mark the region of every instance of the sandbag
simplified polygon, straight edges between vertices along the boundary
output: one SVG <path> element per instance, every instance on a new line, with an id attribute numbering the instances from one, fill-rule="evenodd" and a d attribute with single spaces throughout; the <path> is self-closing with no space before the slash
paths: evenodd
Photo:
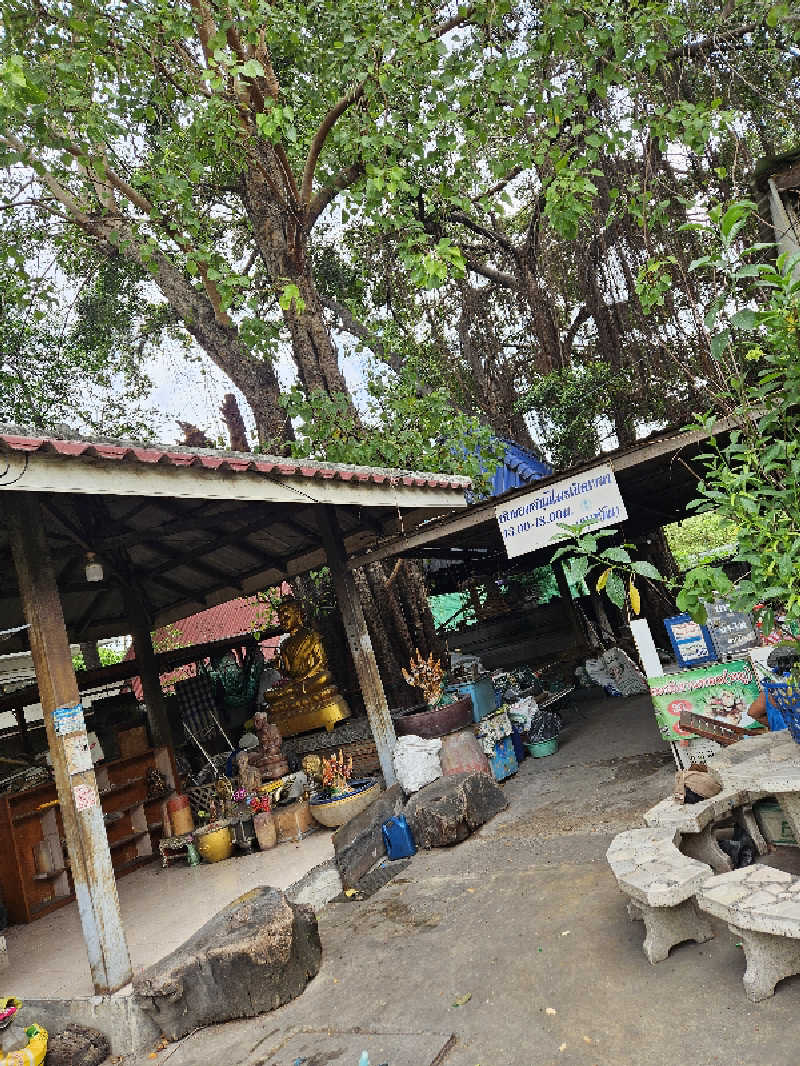
<path id="1" fill-rule="evenodd" d="M 393 763 L 397 779 L 406 794 L 414 793 L 443 775 L 439 758 L 442 744 L 441 739 L 426 739 L 415 736 L 405 736 L 398 738 L 393 755 Z"/>

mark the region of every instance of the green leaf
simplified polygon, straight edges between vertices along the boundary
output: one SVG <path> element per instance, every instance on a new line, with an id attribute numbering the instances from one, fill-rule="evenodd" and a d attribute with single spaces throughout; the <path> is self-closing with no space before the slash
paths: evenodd
<path id="1" fill-rule="evenodd" d="M 730 331 L 726 330 L 716 335 L 711 339 L 711 354 L 716 360 L 725 352 L 731 341 Z"/>
<path id="2" fill-rule="evenodd" d="M 612 571 L 609 576 L 605 586 L 605 591 L 612 603 L 619 608 L 623 610 L 625 603 L 625 587 L 623 579 L 616 571 Z"/>
<path id="3" fill-rule="evenodd" d="M 248 77 L 264 76 L 264 69 L 261 63 L 257 60 L 253 58 L 249 58 L 241 67 L 241 73 Z"/>
<path id="4" fill-rule="evenodd" d="M 633 571 L 642 576 L 658 581 L 663 580 L 662 576 L 657 568 L 651 562 L 644 560 L 634 560 L 631 565 Z"/>
<path id="5" fill-rule="evenodd" d="M 613 546 L 606 549 L 600 553 L 600 557 L 604 560 L 613 562 L 630 563 L 631 561 L 630 555 L 626 549 L 618 546 Z"/>
<path id="6" fill-rule="evenodd" d="M 733 234 L 735 225 L 758 209 L 757 205 L 751 201 L 740 201 L 730 206 L 725 212 L 720 223 L 720 229 L 722 234 L 725 239 L 730 239 Z"/>
<path id="7" fill-rule="evenodd" d="M 751 331 L 757 328 L 759 323 L 759 317 L 756 311 L 749 309 L 744 309 L 735 313 L 731 319 L 731 324 L 736 328 L 745 331 Z"/>

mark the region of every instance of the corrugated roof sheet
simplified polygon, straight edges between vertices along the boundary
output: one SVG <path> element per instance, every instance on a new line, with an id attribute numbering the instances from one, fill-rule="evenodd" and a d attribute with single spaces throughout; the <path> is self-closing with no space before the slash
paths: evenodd
<path id="1" fill-rule="evenodd" d="M 513 488 L 530 483 L 553 473 L 553 468 L 531 452 L 519 445 L 509 440 L 502 440 L 506 447 L 504 461 L 498 465 L 493 476 L 491 486 L 491 496 L 497 496 Z"/>
<path id="2" fill-rule="evenodd" d="M 43 453 L 75 458 L 98 459 L 114 462 L 133 462 L 152 465 L 156 464 L 262 474 L 330 480 L 366 482 L 376 484 L 398 484 L 423 488 L 467 488 L 470 479 L 454 475 L 362 467 L 345 464 L 334 464 L 257 454 L 186 448 L 161 444 L 148 445 L 66 439 L 50 436 L 32 436 L 25 432 L 1 429 L 0 441 L 13 450 L 25 453 Z"/>

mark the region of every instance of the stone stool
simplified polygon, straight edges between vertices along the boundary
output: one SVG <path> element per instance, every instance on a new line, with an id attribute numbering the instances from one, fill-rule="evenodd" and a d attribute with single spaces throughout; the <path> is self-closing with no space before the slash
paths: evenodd
<path id="1" fill-rule="evenodd" d="M 703 910 L 727 922 L 730 929 L 743 946 L 747 962 L 743 981 L 746 994 L 754 1003 L 773 996 L 777 982 L 784 978 L 800 973 L 800 879 L 784 871 L 759 864 L 755 864 L 714 878 L 704 884 L 697 897 L 698 906 Z"/>
<path id="2" fill-rule="evenodd" d="M 672 947 L 687 940 L 703 943 L 714 936 L 707 918 L 698 911 L 693 897 L 701 886 L 714 875 L 711 867 L 681 853 L 676 846 L 681 834 L 674 828 L 655 827 L 627 831 L 616 836 L 607 852 L 607 860 L 621 890 L 630 897 L 628 913 L 632 920 L 644 920 L 646 933 L 642 948 L 652 965 L 666 959 Z"/>

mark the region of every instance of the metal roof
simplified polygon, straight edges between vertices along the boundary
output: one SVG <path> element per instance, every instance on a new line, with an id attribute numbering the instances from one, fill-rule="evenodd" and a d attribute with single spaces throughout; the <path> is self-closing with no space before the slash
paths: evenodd
<path id="1" fill-rule="evenodd" d="M 536 481 L 553 473 L 553 468 L 527 449 L 510 440 L 500 438 L 505 447 L 504 459 L 499 463 L 492 477 L 490 494 L 494 497 L 520 486 Z"/>
<path id="2" fill-rule="evenodd" d="M 469 479 L 449 475 L 293 460 L 274 456 L 118 442 L 77 440 L 0 427 L 0 500 L 4 492 L 38 492 L 42 500 L 69 636 L 76 641 L 116 635 L 129 630 L 120 590 L 120 574 L 140 590 L 155 628 L 203 609 L 265 588 L 324 564 L 314 509 L 321 503 L 334 505 L 348 551 L 361 551 L 394 531 L 414 529 L 420 522 L 464 505 Z M 0 502 L 0 630 L 24 624 Z M 87 583 L 85 575 L 86 552 L 94 551 L 106 570 L 103 582 Z M 25 631 L 3 642 L 4 652 L 25 645 Z"/>
<path id="3" fill-rule="evenodd" d="M 697 456 L 706 449 L 709 437 L 714 435 L 722 442 L 736 422 L 725 418 L 708 431 L 662 431 L 632 445 L 608 452 L 573 467 L 536 480 L 535 485 L 526 485 L 473 505 L 464 512 L 442 517 L 415 531 L 391 536 L 376 547 L 353 555 L 349 564 L 355 568 L 368 562 L 397 556 L 453 559 L 473 565 L 477 561 L 483 569 L 539 566 L 547 562 L 555 547 L 544 547 L 520 557 L 509 564 L 496 518 L 497 505 L 571 478 L 602 464 L 608 464 L 613 468 L 629 517 L 621 526 L 622 535 L 630 539 L 686 517 L 688 504 L 695 496 L 701 469 L 696 464 Z"/>

